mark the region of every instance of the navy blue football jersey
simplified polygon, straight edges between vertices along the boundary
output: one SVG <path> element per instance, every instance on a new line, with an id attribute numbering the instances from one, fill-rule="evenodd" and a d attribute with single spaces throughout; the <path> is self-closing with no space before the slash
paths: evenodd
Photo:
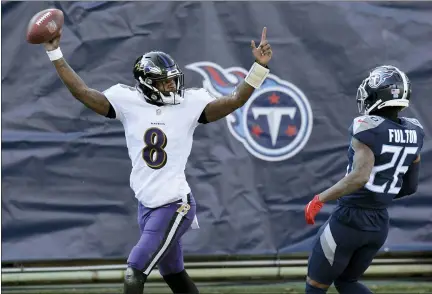
<path id="1" fill-rule="evenodd" d="M 368 182 L 364 187 L 353 193 L 343 197 L 338 200 L 339 204 L 344 206 L 377 209 L 384 209 L 388 207 L 401 188 L 404 174 L 407 172 L 408 168 L 418 156 L 423 146 L 424 134 L 423 127 L 416 119 L 408 118 L 401 118 L 399 124 L 393 121 L 379 116 L 367 115 L 355 118 L 350 128 L 350 135 L 369 147 L 373 152 L 375 156 L 375 163 Z M 351 145 L 348 149 L 348 154 L 349 164 L 347 168 L 347 174 L 351 172 L 354 156 L 354 151 Z"/>

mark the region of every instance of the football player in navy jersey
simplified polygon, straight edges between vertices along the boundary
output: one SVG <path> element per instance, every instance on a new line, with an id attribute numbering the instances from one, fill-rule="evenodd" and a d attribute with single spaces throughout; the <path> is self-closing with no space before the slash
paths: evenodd
<path id="1" fill-rule="evenodd" d="M 379 66 L 371 71 L 368 77 L 364 79 L 358 89 L 356 99 L 361 116 L 355 118 L 349 130 L 351 139 L 348 154 L 349 163 L 345 177 L 328 189 L 315 196 L 305 208 L 305 217 L 308 224 L 314 224 L 314 218 L 327 201 L 337 200 L 337 206 L 328 220 L 319 231 L 309 259 L 306 286 L 306 294 L 325 293 L 332 283 L 340 293 L 355 294 L 372 293 L 367 287 L 358 282 L 359 277 L 366 271 L 375 256 L 386 240 L 389 227 L 389 218 L 387 208 L 394 199 L 415 193 L 417 189 L 418 181 L 420 154 L 423 145 L 424 135 L 423 127 L 416 119 L 400 117 L 398 112 L 409 106 L 411 95 L 411 84 L 405 73 L 393 66 Z"/>

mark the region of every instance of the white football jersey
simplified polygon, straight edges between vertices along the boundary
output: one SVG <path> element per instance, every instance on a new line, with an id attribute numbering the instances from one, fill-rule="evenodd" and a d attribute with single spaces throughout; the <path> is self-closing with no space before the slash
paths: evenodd
<path id="1" fill-rule="evenodd" d="M 115 110 L 117 119 L 121 121 L 124 127 L 127 147 L 132 164 L 132 169 L 130 177 L 130 185 L 134 192 L 137 199 L 146 207 L 152 208 L 159 207 L 183 199 L 191 190 L 186 180 L 185 173 L 186 164 L 191 151 L 194 131 L 198 124 L 198 120 L 206 105 L 214 99 L 205 89 L 185 89 L 184 100 L 181 104 L 158 106 L 148 103 L 140 92 L 135 88 L 120 84 L 116 84 L 103 92 Z"/>

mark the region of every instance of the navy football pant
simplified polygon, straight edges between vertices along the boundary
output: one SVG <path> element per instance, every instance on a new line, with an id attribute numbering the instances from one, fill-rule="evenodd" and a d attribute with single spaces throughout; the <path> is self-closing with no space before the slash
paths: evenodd
<path id="1" fill-rule="evenodd" d="M 363 231 L 348 226 L 338 221 L 335 217 L 331 216 L 329 220 L 320 228 L 311 253 L 308 264 L 308 277 L 321 284 L 330 285 L 333 283 L 340 293 L 346 293 L 343 290 L 347 284 L 356 282 L 367 269 L 375 256 L 386 240 L 388 231 L 386 227 L 383 231 Z"/>
<path id="2" fill-rule="evenodd" d="M 184 269 L 183 250 L 182 252 L 181 238 L 186 231 L 190 228 L 196 213 L 196 205 L 192 195 L 188 194 L 187 202 L 177 202 L 153 209 L 147 208 L 139 204 L 138 211 L 138 221 L 141 232 L 141 236 L 137 244 L 133 248 L 128 259 L 128 266 L 142 271 L 145 275 L 149 275 L 153 268 L 158 265 L 159 271 L 162 276 L 179 273 Z"/>

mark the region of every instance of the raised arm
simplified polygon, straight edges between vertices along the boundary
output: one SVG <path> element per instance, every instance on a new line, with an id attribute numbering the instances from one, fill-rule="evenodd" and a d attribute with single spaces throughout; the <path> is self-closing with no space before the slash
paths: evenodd
<path id="1" fill-rule="evenodd" d="M 104 94 L 96 90 L 89 88 L 85 83 L 68 64 L 62 56 L 59 45 L 61 34 L 59 36 L 47 43 L 44 43 L 44 46 L 57 71 L 58 75 L 74 97 L 87 107 L 99 114 L 105 116 L 109 116 L 110 108 L 110 104 Z"/>
<path id="2" fill-rule="evenodd" d="M 257 49 L 255 46 L 255 41 L 251 41 L 252 52 L 256 60 L 245 79 L 231 95 L 218 98 L 207 105 L 204 110 L 204 114 L 207 122 L 212 122 L 221 119 L 244 105 L 257 87 L 258 89 L 267 76 L 269 72 L 267 65 L 272 56 L 272 52 L 271 47 L 266 38 L 267 30 L 265 26 L 262 32 L 261 41 Z"/>

